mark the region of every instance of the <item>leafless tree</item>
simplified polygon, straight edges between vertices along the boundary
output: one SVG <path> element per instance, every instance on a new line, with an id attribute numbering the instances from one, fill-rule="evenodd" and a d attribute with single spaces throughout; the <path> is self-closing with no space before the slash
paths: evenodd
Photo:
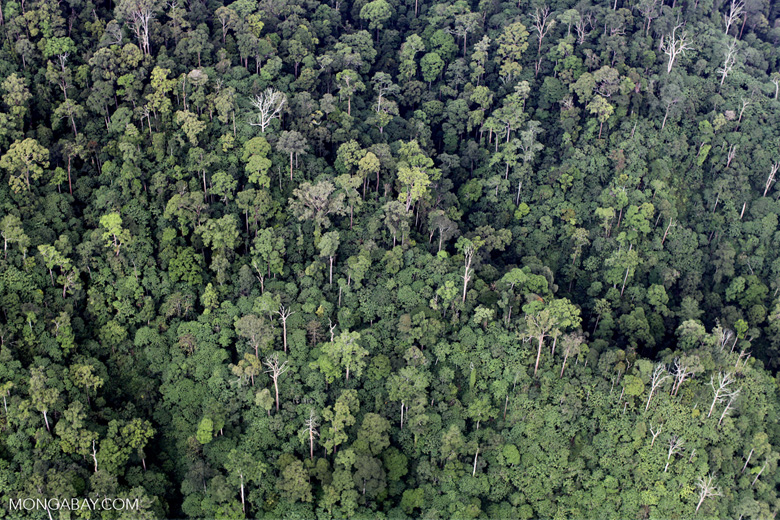
<path id="1" fill-rule="evenodd" d="M 541 48 L 544 37 L 555 24 L 555 20 L 550 20 L 550 10 L 548 6 L 544 5 L 544 6 L 536 8 L 532 16 L 533 24 L 533 29 L 537 34 L 538 47 L 537 54 L 537 60 L 535 66 L 535 74 L 538 75 L 541 65 L 542 56 L 541 52 Z"/>
<path id="2" fill-rule="evenodd" d="M 287 360 L 280 364 L 278 357 L 278 354 L 273 354 L 264 360 L 264 365 L 268 367 L 268 368 L 265 372 L 269 374 L 273 381 L 275 389 L 276 409 L 278 412 L 280 407 L 279 401 L 278 378 L 288 370 Z"/>
<path id="3" fill-rule="evenodd" d="M 310 459 L 313 460 L 314 444 L 314 438 L 320 435 L 317 429 L 319 425 L 318 418 L 316 414 L 312 408 L 310 411 L 309 418 L 304 422 L 305 428 L 304 432 L 308 435 L 310 446 Z"/>
<path id="4" fill-rule="evenodd" d="M 728 151 L 727 156 L 727 161 L 726 168 L 728 168 L 735 157 L 737 152 L 738 146 L 737 144 L 731 144 Z"/>
<path id="5" fill-rule="evenodd" d="M 718 323 L 716 327 L 713 331 L 717 336 L 718 340 L 719 351 L 722 352 L 726 346 L 731 340 L 734 336 L 733 331 L 729 329 L 725 329 Z"/>
<path id="6" fill-rule="evenodd" d="M 662 424 L 661 424 L 657 426 L 655 431 L 653 426 L 651 424 L 649 428 L 652 436 L 651 447 L 653 446 L 656 439 L 660 434 L 662 430 Z"/>
<path id="7" fill-rule="evenodd" d="M 741 471 L 743 474 L 751 458 L 754 451 L 754 448 L 751 450 Z"/>
<path id="8" fill-rule="evenodd" d="M 577 43 L 581 45 L 585 42 L 586 37 L 590 34 L 590 30 L 593 25 L 593 15 L 589 12 L 584 14 L 580 14 L 580 18 L 574 24 L 578 36 L 577 39 Z"/>
<path id="9" fill-rule="evenodd" d="M 780 167 L 780 162 L 776 162 L 771 166 L 771 170 L 765 184 L 765 188 L 763 193 L 763 197 L 765 197 L 768 191 L 772 185 L 775 181 L 775 176 L 777 172 Z"/>
<path id="10" fill-rule="evenodd" d="M 711 376 L 711 380 L 709 384 L 712 388 L 714 393 L 714 397 L 711 406 L 709 410 L 708 417 L 711 416 L 716 404 L 737 394 L 740 390 L 733 391 L 729 389 L 729 385 L 734 384 L 733 374 L 729 372 L 727 373 L 719 372 L 717 384 L 713 375 Z"/>
<path id="11" fill-rule="evenodd" d="M 95 439 L 93 439 L 92 442 L 92 456 L 94 464 L 94 472 L 97 473 L 98 469 L 97 451 L 95 445 Z"/>
<path id="12" fill-rule="evenodd" d="M 752 98 L 741 98 L 742 104 L 738 119 L 738 126 L 741 122 L 741 120 L 745 111 L 747 107 L 753 103 L 753 102 Z"/>
<path id="13" fill-rule="evenodd" d="M 294 312 L 289 309 L 284 307 L 284 305 L 280 305 L 280 310 L 276 312 L 279 315 L 283 325 L 283 344 L 284 352 L 287 353 L 287 329 L 286 324 L 287 320 Z"/>
<path id="14" fill-rule="evenodd" d="M 562 342 L 564 358 L 560 374 L 560 378 L 562 378 L 568 357 L 579 354 L 581 350 L 581 346 L 584 341 L 584 337 L 582 333 L 576 332 L 563 336 Z"/>
<path id="15" fill-rule="evenodd" d="M 668 452 L 667 457 L 667 461 L 665 466 L 664 473 L 667 472 L 669 466 L 671 461 L 671 457 L 682 451 L 684 443 L 683 439 L 682 439 L 676 435 L 672 435 L 669 440 Z"/>
<path id="16" fill-rule="evenodd" d="M 724 63 L 717 71 L 721 76 L 720 86 L 722 86 L 727 76 L 731 71 L 736 63 L 737 53 L 736 49 L 737 43 L 736 37 L 728 46 L 726 49 Z"/>
<path id="17" fill-rule="evenodd" d="M 269 86 L 262 94 L 257 94 L 251 102 L 254 107 L 258 110 L 257 121 L 248 123 L 253 126 L 260 126 L 263 133 L 273 120 L 281 117 L 281 112 L 287 100 L 287 95 Z"/>
<path id="18" fill-rule="evenodd" d="M 672 396 L 676 396 L 681 386 L 693 372 L 688 364 L 684 361 L 680 360 L 680 358 L 675 358 L 674 362 L 674 379 L 671 394 Z"/>
<path id="19" fill-rule="evenodd" d="M 129 24 L 139 43 L 139 46 L 144 54 L 151 55 L 150 38 L 149 27 L 155 11 L 158 8 L 156 0 L 122 0 L 117 4 L 116 11 L 120 19 L 124 19 Z"/>
<path id="20" fill-rule="evenodd" d="M 671 377 L 668 373 L 666 367 L 662 364 L 658 364 L 654 370 L 651 379 L 651 387 L 646 404 L 645 412 L 649 407 L 652 398 L 655 392 L 667 379 Z"/>
<path id="21" fill-rule="evenodd" d="M 729 412 L 734 401 L 738 396 L 740 392 L 740 389 L 738 389 L 728 396 L 728 402 L 719 419 L 718 424 L 719 426 L 725 417 Z"/>
<path id="22" fill-rule="evenodd" d="M 725 25 L 726 27 L 725 32 L 727 35 L 732 25 L 738 22 L 742 13 L 744 12 L 745 0 L 731 0 L 730 6 L 728 12 L 723 15 Z"/>
<path id="23" fill-rule="evenodd" d="M 471 278 L 472 270 L 470 266 L 472 262 L 475 249 L 473 246 L 468 246 L 463 249 L 464 259 L 464 272 L 463 276 L 464 283 L 463 288 L 462 301 L 465 302 L 467 291 L 467 285 Z"/>
<path id="24" fill-rule="evenodd" d="M 661 45 L 661 49 L 669 58 L 667 73 L 670 73 L 678 56 L 683 55 L 684 57 L 686 51 L 692 50 L 692 44 L 687 33 L 684 29 L 685 24 L 678 19 L 677 22 L 670 32 L 662 37 Z"/>
<path id="25" fill-rule="evenodd" d="M 472 476 L 475 476 L 477 463 L 478 455 L 479 451 L 479 447 L 478 446 L 475 455 L 474 463 L 473 467 L 473 471 Z"/>
<path id="26" fill-rule="evenodd" d="M 715 476 L 711 473 L 710 475 L 702 478 L 700 477 L 697 482 L 697 486 L 699 489 L 699 500 L 696 509 L 697 512 L 705 499 L 711 497 L 722 496 L 721 492 L 713 483 Z"/>

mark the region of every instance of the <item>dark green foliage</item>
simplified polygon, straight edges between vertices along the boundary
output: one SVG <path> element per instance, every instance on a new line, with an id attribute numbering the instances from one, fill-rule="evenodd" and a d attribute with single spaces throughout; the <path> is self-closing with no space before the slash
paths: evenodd
<path id="1" fill-rule="evenodd" d="M 777 471 L 780 454 L 776 371 L 780 368 L 780 190 L 779 10 L 773 2 L 549 2 L 301 2 L 168 3 L 152 0 L 87 3 L 30 0 L 0 5 L 0 502 L 26 497 L 139 497 L 146 518 L 771 518 L 780 510 Z"/>

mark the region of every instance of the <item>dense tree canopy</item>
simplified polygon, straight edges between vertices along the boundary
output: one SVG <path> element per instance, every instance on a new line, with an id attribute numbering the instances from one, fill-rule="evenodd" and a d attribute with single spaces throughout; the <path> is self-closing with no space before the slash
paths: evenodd
<path id="1" fill-rule="evenodd" d="M 9 0 L 0 4 L 0 396 L 0 518 L 13 518 L 7 501 L 27 496 L 140 498 L 143 518 L 773 518 L 778 512 L 780 321 L 780 99 L 780 3 L 765 0 L 591 1 L 337 1 L 278 0 L 219 2 Z"/>

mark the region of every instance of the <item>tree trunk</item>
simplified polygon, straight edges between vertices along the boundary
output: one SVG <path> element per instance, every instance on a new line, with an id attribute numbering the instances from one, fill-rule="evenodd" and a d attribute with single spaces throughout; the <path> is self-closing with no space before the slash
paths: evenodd
<path id="1" fill-rule="evenodd" d="M 535 364 L 534 375 L 535 377 L 537 374 L 538 368 L 540 360 L 542 348 L 543 346 L 543 342 L 545 335 L 541 335 L 538 339 L 539 343 L 538 347 L 536 360 Z"/>
<path id="2" fill-rule="evenodd" d="M 243 479 L 243 475 L 240 475 L 240 481 L 241 479 L 240 488 L 241 498 L 242 508 L 242 512 L 246 513 L 245 512 L 245 496 Z"/>

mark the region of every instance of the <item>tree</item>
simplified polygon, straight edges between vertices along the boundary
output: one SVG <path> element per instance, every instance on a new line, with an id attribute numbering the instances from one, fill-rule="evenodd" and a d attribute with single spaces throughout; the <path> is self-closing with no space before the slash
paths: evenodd
<path id="1" fill-rule="evenodd" d="M 314 237 L 316 245 L 321 237 L 321 230 L 330 226 L 329 214 L 344 214 L 344 193 L 335 193 L 335 187 L 330 181 L 321 181 L 314 184 L 307 182 L 302 183 L 299 188 L 293 189 L 293 196 L 290 200 L 290 208 L 300 221 L 313 220 L 315 231 Z"/>
<path id="2" fill-rule="evenodd" d="M 408 366 L 401 369 L 396 373 L 391 375 L 387 382 L 388 395 L 391 400 L 400 401 L 400 428 L 403 429 L 404 421 L 404 413 L 408 408 L 410 403 L 421 400 L 424 402 L 426 388 L 428 387 L 429 381 L 429 375 L 413 366 Z"/>
<path id="3" fill-rule="evenodd" d="M 734 383 L 733 374 L 729 372 L 725 373 L 719 372 L 716 384 L 714 374 L 711 378 L 709 385 L 712 388 L 714 396 L 707 417 L 711 416 L 716 404 L 725 400 L 726 399 L 730 399 L 739 393 L 739 389 L 734 390 L 728 387 Z"/>
<path id="4" fill-rule="evenodd" d="M 536 376 L 541 356 L 541 353 L 545 338 L 550 331 L 555 325 L 555 321 L 553 316 L 549 309 L 545 308 L 530 314 L 526 314 L 525 321 L 528 339 L 535 338 L 537 341 L 537 353 L 534 371 L 534 376 Z"/>
<path id="5" fill-rule="evenodd" d="M 465 302 L 468 282 L 471 280 L 472 270 L 471 266 L 473 259 L 475 253 L 484 242 L 477 236 L 473 241 L 461 236 L 456 243 L 456 248 L 463 254 L 464 260 L 464 269 L 463 278 L 464 282 L 463 287 L 462 302 Z"/>
<path id="6" fill-rule="evenodd" d="M 506 26 L 497 40 L 498 45 L 497 56 L 499 57 L 500 71 L 500 75 L 510 82 L 521 72 L 522 68 L 520 62 L 523 54 L 528 47 L 528 40 L 529 34 L 524 25 L 520 22 L 515 22 Z"/>
<path id="7" fill-rule="evenodd" d="M 535 73 L 537 76 L 541 67 L 541 61 L 542 57 L 541 50 L 543 39 L 549 31 L 555 24 L 555 20 L 550 20 L 550 10 L 548 6 L 544 5 L 536 8 L 532 16 L 533 24 L 533 29 L 537 34 L 538 45 L 537 56 L 537 61 L 535 67 Z"/>
<path id="8" fill-rule="evenodd" d="M 130 231 L 122 227 L 122 218 L 118 212 L 112 212 L 100 218 L 100 226 L 105 230 L 102 235 L 103 240 L 105 241 L 106 247 L 113 248 L 116 256 L 118 256 L 122 247 L 126 245 L 131 241 Z"/>
<path id="9" fill-rule="evenodd" d="M 214 12 L 215 17 L 220 23 L 222 31 L 222 41 L 224 46 L 228 30 L 236 27 L 240 21 L 238 14 L 232 9 L 228 7 L 222 6 L 218 8 Z"/>
<path id="10" fill-rule="evenodd" d="M 300 433 L 301 438 L 308 440 L 310 449 L 310 460 L 314 460 L 314 438 L 320 435 L 317 429 L 319 426 L 319 420 L 313 409 L 310 409 L 308 417 L 304 423 L 305 428 Z"/>
<path id="11" fill-rule="evenodd" d="M 280 407 L 278 383 L 279 377 L 285 373 L 289 368 L 286 360 L 280 364 L 278 354 L 274 353 L 266 358 L 263 364 L 268 367 L 265 372 L 269 374 L 274 384 L 276 409 L 278 413 Z"/>
<path id="12" fill-rule="evenodd" d="M 337 231 L 331 231 L 323 235 L 318 245 L 320 251 L 320 255 L 329 259 L 329 285 L 332 285 L 333 273 L 333 261 L 340 243 L 339 232 Z"/>
<path id="13" fill-rule="evenodd" d="M 285 497 L 292 502 L 298 501 L 309 502 L 313 500 L 312 492 L 308 474 L 304 467 L 302 462 L 296 459 L 284 467 L 281 472 L 281 479 L 278 484 L 278 487 Z"/>
<path id="14" fill-rule="evenodd" d="M 600 124 L 600 128 L 598 137 L 600 140 L 604 122 L 606 122 L 613 113 L 614 111 L 614 107 L 606 101 L 606 99 L 599 95 L 596 95 L 586 107 L 591 114 L 597 115 L 597 118 Z"/>
<path id="15" fill-rule="evenodd" d="M 432 241 L 435 232 L 438 231 L 439 236 L 438 245 L 438 253 L 442 250 L 443 243 L 450 239 L 458 232 L 458 225 L 450 219 L 443 210 L 434 210 L 429 213 L 429 222 L 430 236 Z"/>
<path id="16" fill-rule="evenodd" d="M 283 325 L 283 342 L 284 352 L 287 353 L 287 319 L 294 313 L 292 310 L 281 305 L 277 313 L 279 315 Z"/>
<path id="17" fill-rule="evenodd" d="M 254 350 L 255 358 L 259 360 L 259 351 L 262 347 L 263 351 L 272 338 L 272 331 L 264 319 L 253 314 L 249 314 L 236 320 L 235 325 L 236 332 L 239 336 L 248 340 L 250 347 Z"/>
<path id="18" fill-rule="evenodd" d="M 272 151 L 270 145 L 264 137 L 256 137 L 247 141 L 243 147 L 243 153 L 241 159 L 246 163 L 245 168 L 249 181 L 257 184 L 262 188 L 268 189 L 270 186 L 270 178 L 267 173 L 272 164 L 267 155 Z"/>
<path id="19" fill-rule="evenodd" d="M 744 11 L 745 5 L 745 0 L 731 0 L 729 8 L 727 12 L 723 15 L 723 19 L 725 26 L 725 34 L 728 36 L 729 31 L 732 25 L 738 22 L 740 18 Z"/>
<path id="20" fill-rule="evenodd" d="M 736 64 L 738 54 L 736 49 L 737 45 L 737 40 L 736 38 L 726 47 L 725 51 L 724 64 L 715 71 L 721 74 L 720 88 L 722 87 L 725 80 Z"/>
<path id="21" fill-rule="evenodd" d="M 260 126 L 262 132 L 264 133 L 273 120 L 281 117 L 281 113 L 284 106 L 287 101 L 287 96 L 283 93 L 270 87 L 263 92 L 254 96 L 250 103 L 257 109 L 257 122 L 250 122 L 250 126 Z"/>
<path id="22" fill-rule="evenodd" d="M 671 377 L 667 372 L 666 366 L 662 364 L 658 364 L 654 370 L 651 377 L 651 386 L 650 390 L 648 394 L 648 399 L 646 403 L 645 412 L 648 410 L 650 403 L 655 392 L 667 379 Z"/>
<path id="23" fill-rule="evenodd" d="M 296 131 L 283 131 L 280 135 L 276 145 L 278 150 L 284 153 L 288 153 L 290 161 L 290 180 L 293 180 L 293 158 L 295 157 L 296 165 L 299 154 L 305 154 L 308 144 L 303 135 Z"/>
<path id="24" fill-rule="evenodd" d="M 402 187 L 398 199 L 405 204 L 405 209 L 408 213 L 412 205 L 427 194 L 427 189 L 432 180 L 438 180 L 441 171 L 433 167 L 433 161 L 423 153 L 416 140 L 406 143 L 402 143 L 400 151 L 400 160 L 398 164 L 398 180 Z"/>
<path id="25" fill-rule="evenodd" d="M 29 383 L 29 392 L 32 402 L 36 409 L 42 413 L 47 431 L 51 431 L 48 420 L 48 413 L 55 405 L 59 401 L 60 393 L 58 389 L 49 386 L 48 376 L 44 367 L 40 366 L 31 369 Z"/>
<path id="26" fill-rule="evenodd" d="M 27 138 L 22 141 L 15 141 L 0 159 L 0 167 L 8 171 L 10 176 L 9 183 L 14 193 L 19 193 L 25 190 L 30 191 L 31 187 L 31 180 L 39 180 L 43 174 L 44 169 L 49 167 L 49 151 L 32 138 Z"/>
<path id="27" fill-rule="evenodd" d="M 84 388 L 88 403 L 90 403 L 89 392 L 91 388 L 95 392 L 104 385 L 104 381 L 94 373 L 94 367 L 90 365 L 75 364 L 70 366 L 71 378 L 76 385 Z"/>
<path id="28" fill-rule="evenodd" d="M 684 56 L 686 52 L 693 49 L 692 43 L 689 40 L 688 34 L 684 29 L 684 23 L 678 19 L 676 23 L 673 27 L 671 31 L 663 36 L 660 47 L 669 58 L 667 69 L 667 74 L 671 73 L 672 68 L 678 56 Z"/>
<path id="29" fill-rule="evenodd" d="M 144 54 L 151 55 L 150 34 L 150 26 L 155 15 L 159 8 L 159 2 L 156 0 L 120 0 L 115 9 L 117 18 L 129 24 L 133 32 L 136 36 L 139 46 Z"/>
<path id="30" fill-rule="evenodd" d="M 669 439 L 667 455 L 667 459 L 664 471 L 666 473 L 673 457 L 683 449 L 684 443 L 683 439 L 676 435 L 671 435 Z"/>
<path id="31" fill-rule="evenodd" d="M 389 3 L 385 0 L 373 0 L 365 4 L 361 9 L 359 14 L 361 19 L 369 21 L 369 30 L 376 30 L 376 39 L 379 43 L 379 32 L 383 27 L 385 23 L 392 15 L 392 9 Z"/>
<path id="32" fill-rule="evenodd" d="M 4 258 L 7 258 L 8 248 L 9 243 L 18 244 L 24 256 L 30 244 L 30 239 L 24 232 L 21 220 L 15 215 L 9 214 L 0 219 L 0 235 L 3 239 L 4 248 Z"/>
<path id="33" fill-rule="evenodd" d="M 721 492 L 713 483 L 715 476 L 711 474 L 709 475 L 698 479 L 696 484 L 699 489 L 699 500 L 697 504 L 696 511 L 697 512 L 706 498 L 722 496 Z"/>
<path id="34" fill-rule="evenodd" d="M 323 445 L 328 453 L 335 453 L 340 445 L 349 438 L 346 429 L 355 424 L 356 420 L 354 416 L 360 410 L 360 403 L 358 399 L 356 390 L 343 390 L 332 407 L 328 407 L 323 410 L 323 419 L 331 422 L 331 428 L 323 439 Z"/>
<path id="35" fill-rule="evenodd" d="M 348 115 L 351 115 L 351 105 L 352 97 L 355 93 L 365 91 L 365 84 L 362 82 L 358 73 L 349 69 L 347 69 L 340 72 L 336 75 L 336 82 L 339 88 L 340 97 L 346 97 L 348 101 Z"/>
<path id="36" fill-rule="evenodd" d="M 249 452 L 243 449 L 231 449 L 227 457 L 225 464 L 225 468 L 228 472 L 229 480 L 238 480 L 242 507 L 242 511 L 246 514 L 245 493 L 245 485 L 250 483 L 259 484 L 267 470 L 267 466 L 258 460 Z"/>
<path id="37" fill-rule="evenodd" d="M 350 332 L 344 331 L 332 341 L 322 347 L 323 354 L 328 357 L 331 365 L 335 367 L 341 366 L 345 371 L 345 380 L 349 381 L 351 371 L 360 378 L 366 365 L 365 357 L 368 356 L 368 351 L 359 345 L 360 335 L 358 332 Z"/>
<path id="38" fill-rule="evenodd" d="M 559 377 L 562 378 L 568 358 L 573 355 L 577 356 L 582 352 L 582 348 L 584 341 L 584 337 L 582 333 L 571 333 L 562 337 L 562 347 L 564 355 L 564 359 L 562 365 L 560 375 Z"/>

